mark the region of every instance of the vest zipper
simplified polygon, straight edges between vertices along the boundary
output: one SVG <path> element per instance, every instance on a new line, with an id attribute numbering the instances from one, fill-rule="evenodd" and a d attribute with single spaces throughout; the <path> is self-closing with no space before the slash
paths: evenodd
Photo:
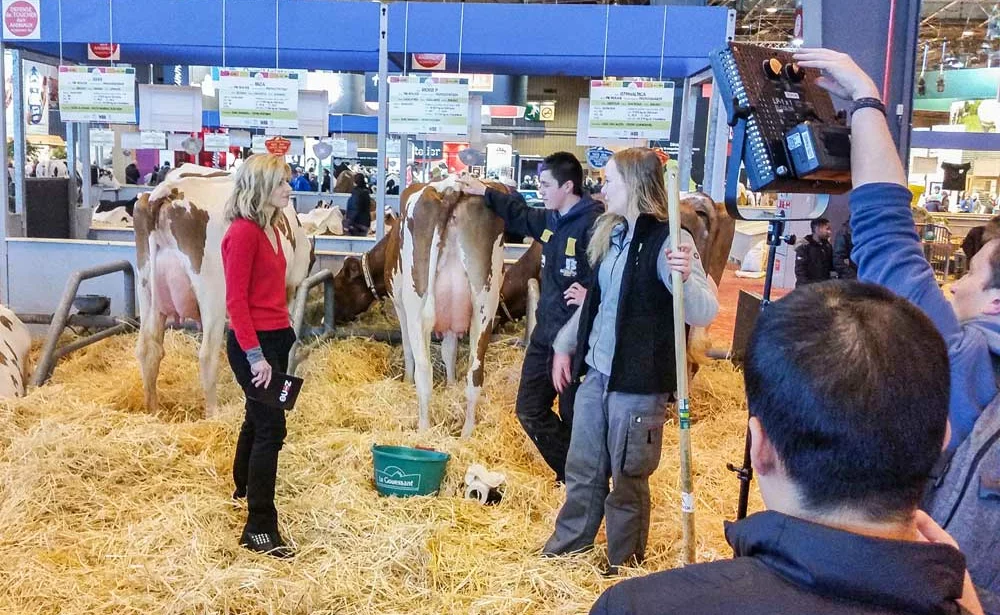
<path id="1" fill-rule="evenodd" d="M 988 450 L 1000 437 L 1000 430 L 998 430 L 978 449 L 973 459 L 958 497 L 954 503 L 951 510 L 944 523 L 941 524 L 943 529 L 947 528 L 956 513 L 958 508 L 962 501 L 980 462 Z"/>

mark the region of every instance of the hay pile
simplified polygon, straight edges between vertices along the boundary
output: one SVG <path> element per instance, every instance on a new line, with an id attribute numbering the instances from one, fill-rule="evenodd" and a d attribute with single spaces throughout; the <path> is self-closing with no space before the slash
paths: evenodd
<path id="1" fill-rule="evenodd" d="M 52 384 L 0 406 L 0 568 L 2 613 L 428 613 L 526 613 L 571 614 L 586 612 L 602 590 L 614 582 L 599 576 L 600 552 L 544 561 L 537 554 L 551 530 L 563 496 L 518 425 L 513 410 L 522 351 L 512 344 L 494 343 L 488 355 L 486 388 L 474 439 L 459 441 L 465 387 L 436 387 L 431 416 L 435 428 L 425 437 L 415 434 L 416 406 L 414 387 L 401 383 L 401 349 L 358 339 L 320 344 L 303 369 L 308 383 L 288 421 L 289 437 L 281 454 L 277 502 L 284 532 L 298 547 L 298 557 L 289 563 L 251 554 L 236 545 L 246 512 L 231 503 L 231 457 L 242 410 L 242 397 L 225 368 L 220 386 L 221 420 L 200 421 L 201 397 L 196 375 L 197 341 L 182 333 L 168 332 L 160 386 L 162 410 L 158 417 L 144 413 L 132 335 L 112 339 L 79 353 L 57 366 Z M 729 556 L 721 525 L 735 507 L 737 483 L 723 465 L 742 455 L 744 415 L 740 377 L 728 365 L 716 364 L 701 370 L 692 389 L 700 561 Z M 430 445 L 453 454 L 439 498 L 378 498 L 372 485 L 371 444 Z M 674 425 L 668 430 L 661 468 L 653 477 L 653 524 L 645 569 L 628 571 L 627 576 L 676 566 L 681 548 L 677 483 L 677 433 Z M 475 461 L 508 474 L 506 499 L 494 508 L 461 499 L 465 468 Z"/>

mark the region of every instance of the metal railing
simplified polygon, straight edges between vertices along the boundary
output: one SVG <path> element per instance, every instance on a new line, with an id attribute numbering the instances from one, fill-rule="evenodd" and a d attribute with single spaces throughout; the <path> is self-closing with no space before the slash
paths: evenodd
<path id="1" fill-rule="evenodd" d="M 288 373 L 294 375 L 300 362 L 299 357 L 299 351 L 302 339 L 316 334 L 324 336 L 332 334 L 334 330 L 334 273 L 330 270 L 324 268 L 303 280 L 297 290 L 292 309 L 292 323 L 296 336 L 296 340 L 289 353 L 288 368 Z M 320 331 L 305 331 L 305 314 L 309 290 L 320 284 L 324 284 L 324 321 Z"/>
<path id="2" fill-rule="evenodd" d="M 77 271 L 72 274 L 67 282 L 58 307 L 52 316 L 33 314 L 24 314 L 22 321 L 32 324 L 45 324 L 46 319 L 50 321 L 49 331 L 44 345 L 39 363 L 32 376 L 31 386 L 41 386 L 50 378 L 55 365 L 61 358 L 72 352 L 117 334 L 133 329 L 137 326 L 134 268 L 130 262 L 122 260 Z M 125 303 L 124 316 L 117 318 L 107 316 L 69 315 L 80 285 L 83 281 L 119 272 L 124 273 L 124 297 Z M 96 333 L 57 348 L 59 338 L 66 327 L 72 325 L 103 327 L 108 327 Z"/>

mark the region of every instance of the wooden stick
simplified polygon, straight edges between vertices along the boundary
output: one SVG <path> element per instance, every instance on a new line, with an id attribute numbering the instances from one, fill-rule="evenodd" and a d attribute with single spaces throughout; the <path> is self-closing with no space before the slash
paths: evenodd
<path id="1" fill-rule="evenodd" d="M 682 513 L 684 560 L 685 564 L 694 564 L 696 556 L 694 501 L 691 462 L 690 421 L 690 411 L 688 385 L 687 352 L 687 341 L 685 332 L 684 291 L 682 273 L 672 270 L 671 277 L 672 283 L 677 400 L 680 434 L 681 509 Z M 666 178 L 670 232 L 670 250 L 676 252 L 679 248 L 679 242 L 681 229 L 680 216 L 680 198 L 678 186 L 678 167 L 672 160 L 668 167 Z"/>

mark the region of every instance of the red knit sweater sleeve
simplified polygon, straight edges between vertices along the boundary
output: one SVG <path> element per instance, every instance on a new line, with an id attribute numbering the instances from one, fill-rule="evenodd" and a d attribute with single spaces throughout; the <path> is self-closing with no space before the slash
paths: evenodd
<path id="1" fill-rule="evenodd" d="M 253 265 L 259 244 L 258 230 L 252 222 L 237 219 L 230 226 L 222 242 L 222 257 L 225 279 L 227 311 L 230 319 L 230 325 L 241 348 L 246 351 L 259 346 L 259 341 L 250 315 L 249 300 L 250 283 Z"/>

